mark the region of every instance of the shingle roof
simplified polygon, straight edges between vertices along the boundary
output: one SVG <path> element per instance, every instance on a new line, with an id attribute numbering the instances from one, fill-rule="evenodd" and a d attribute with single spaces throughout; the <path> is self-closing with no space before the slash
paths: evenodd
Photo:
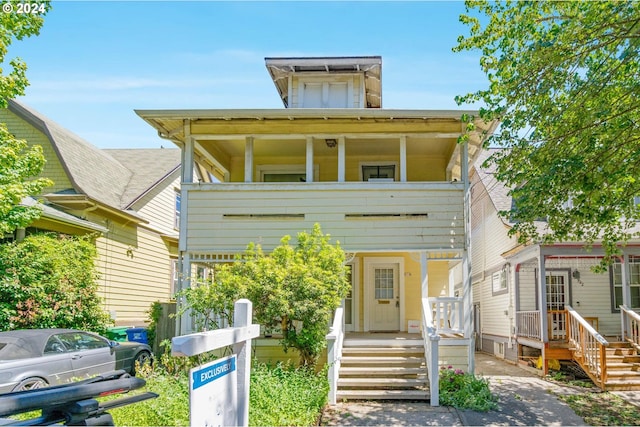
<path id="1" fill-rule="evenodd" d="M 28 122 L 47 136 L 70 180 L 75 191 L 99 202 L 118 209 L 127 209 L 133 201 L 167 176 L 168 164 L 173 162 L 173 170 L 180 165 L 180 150 L 155 149 L 101 150 L 38 112 L 14 100 L 10 100 L 8 106 L 11 111 Z"/>
<path id="2" fill-rule="evenodd" d="M 507 211 L 511 209 L 512 205 L 512 199 L 509 194 L 509 189 L 505 186 L 503 182 L 497 180 L 495 176 L 495 166 L 491 165 L 483 167 L 484 162 L 499 149 L 490 149 L 486 150 L 482 150 L 473 166 L 479 178 L 482 182 L 493 204 L 497 211 Z"/>

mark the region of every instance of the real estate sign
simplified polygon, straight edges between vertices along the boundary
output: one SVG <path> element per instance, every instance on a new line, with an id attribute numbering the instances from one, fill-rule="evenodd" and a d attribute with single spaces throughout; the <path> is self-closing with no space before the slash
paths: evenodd
<path id="1" fill-rule="evenodd" d="M 237 369 L 236 354 L 197 367 L 190 370 L 189 377 L 190 407 L 190 425 L 195 427 L 206 426 L 238 426 L 238 420 Z"/>

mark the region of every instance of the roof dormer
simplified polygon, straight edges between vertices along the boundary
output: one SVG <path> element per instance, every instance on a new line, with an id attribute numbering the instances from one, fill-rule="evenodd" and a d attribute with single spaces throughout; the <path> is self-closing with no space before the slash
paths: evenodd
<path id="1" fill-rule="evenodd" d="M 381 73 L 382 61 L 380 56 L 367 56 L 363 57 L 341 57 L 265 58 L 266 65 L 283 102 L 286 108 L 381 108 Z"/>

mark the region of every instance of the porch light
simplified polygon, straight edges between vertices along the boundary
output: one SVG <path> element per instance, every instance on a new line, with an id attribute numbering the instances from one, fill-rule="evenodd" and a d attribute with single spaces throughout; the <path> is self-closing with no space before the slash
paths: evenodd
<path id="1" fill-rule="evenodd" d="M 325 139 L 325 142 L 328 148 L 335 148 L 337 144 L 337 140 L 335 139 Z"/>

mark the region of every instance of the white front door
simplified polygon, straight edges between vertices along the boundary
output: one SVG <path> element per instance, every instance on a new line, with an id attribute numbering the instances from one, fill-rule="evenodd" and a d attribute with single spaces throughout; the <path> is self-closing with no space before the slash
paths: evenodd
<path id="1" fill-rule="evenodd" d="M 396 263 L 377 263 L 369 265 L 368 278 L 370 282 L 365 285 L 369 287 L 369 306 L 370 310 L 369 321 L 369 330 L 376 331 L 398 331 L 400 328 L 400 306 L 399 283 L 399 265 Z"/>
<path id="2" fill-rule="evenodd" d="M 569 271 L 546 271 L 547 310 L 549 318 L 549 339 L 553 340 L 566 339 L 566 320 L 564 312 L 565 305 L 569 304 Z"/>

